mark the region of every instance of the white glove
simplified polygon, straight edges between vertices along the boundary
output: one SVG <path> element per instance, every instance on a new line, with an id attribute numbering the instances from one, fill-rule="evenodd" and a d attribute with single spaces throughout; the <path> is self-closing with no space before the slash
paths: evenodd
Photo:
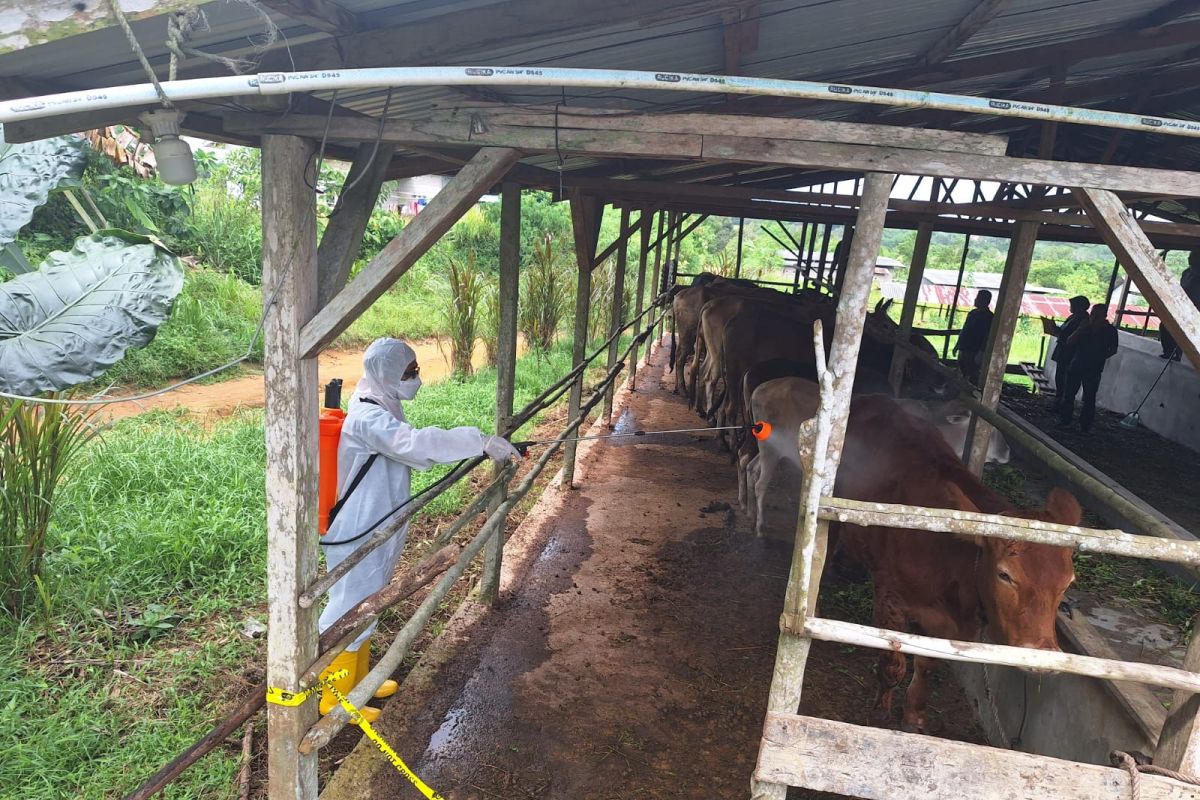
<path id="1" fill-rule="evenodd" d="M 514 461 L 520 458 L 519 451 L 515 448 L 504 438 L 496 435 L 492 435 L 485 438 L 483 444 L 483 448 L 484 454 L 491 458 L 494 462 L 502 464 L 508 461 Z"/>

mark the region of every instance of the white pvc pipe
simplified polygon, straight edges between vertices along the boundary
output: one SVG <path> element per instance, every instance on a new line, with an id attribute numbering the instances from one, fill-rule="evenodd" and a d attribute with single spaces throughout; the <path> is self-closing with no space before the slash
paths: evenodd
<path id="1" fill-rule="evenodd" d="M 1200 122 L 1090 109 L 925 91 L 868 87 L 845 84 L 670 72 L 560 68 L 492 67 L 408 67 L 263 73 L 256 75 L 170 81 L 160 84 L 174 102 L 255 95 L 415 86 L 462 86 L 614 88 L 754 95 L 924 108 L 1098 126 L 1200 138 Z M 0 123 L 57 116 L 65 114 L 159 103 L 159 99 L 151 83 L 19 99 L 0 103 Z"/>

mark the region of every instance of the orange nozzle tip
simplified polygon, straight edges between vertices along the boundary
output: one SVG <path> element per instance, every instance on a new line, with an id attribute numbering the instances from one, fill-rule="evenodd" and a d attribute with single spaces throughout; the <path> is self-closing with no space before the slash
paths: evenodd
<path id="1" fill-rule="evenodd" d="M 763 441 L 770 437 L 773 428 L 769 422 L 759 421 L 752 426 L 752 433 L 756 440 Z"/>

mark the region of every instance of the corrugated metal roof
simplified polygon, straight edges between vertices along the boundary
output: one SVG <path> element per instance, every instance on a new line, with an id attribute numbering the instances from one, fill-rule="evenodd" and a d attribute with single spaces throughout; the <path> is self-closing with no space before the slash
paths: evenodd
<path id="1" fill-rule="evenodd" d="M 758 23 L 757 45 L 743 56 L 737 72 L 752 76 L 852 81 L 910 67 L 975 7 L 980 0 L 911 0 L 883 3 L 873 0 L 767 0 L 747 6 Z M 443 57 L 426 63 L 572 66 L 719 73 L 725 69 L 722 15 L 737 6 L 715 2 L 682 6 L 665 2 L 644 4 L 633 18 L 618 14 L 590 25 L 553 24 L 553 33 L 486 31 L 479 41 L 508 39 L 508 43 L 447 47 Z M 950 54 L 947 65 L 967 59 L 1035 47 L 1048 48 L 1102 34 L 1122 31 L 1168 5 L 1171 0 L 1008 0 L 999 13 Z M 86 88 L 144 82 L 144 76 L 119 29 L 109 28 L 0 55 L 0 76 L 33 79 L 65 88 Z M 1088 91 L 1081 104 L 1127 111 L 1134 99 L 1126 92 L 1129 77 L 1177 75 L 1183 65 L 1200 69 L 1200 51 L 1194 43 L 1120 55 L 1102 51 L 1069 68 L 1065 92 Z M 479 11 L 511 0 L 338 0 L 341 6 L 357 16 L 361 32 L 403 27 L 424 20 L 445 19 L 450 42 L 454 26 L 468 26 Z M 246 3 L 220 0 L 202 6 L 210 27 L 192 37 L 191 46 L 225 56 L 252 57 L 263 22 Z M 1049 87 L 1049 69 L 1020 66 L 1006 73 L 963 79 L 927 78 L 920 86 L 968 94 L 1039 98 Z M 719 95 L 577 89 L 566 94 L 568 104 L 671 110 L 726 101 Z M 467 103 L 471 91 L 421 87 L 393 90 L 388 114 L 419 119 L 433 106 Z M 902 110 L 870 109 L 844 103 L 810 102 L 791 105 L 808 117 L 919 124 L 926 118 Z M 330 35 L 272 12 L 281 35 L 273 50 L 301 54 L 316 42 L 324 46 Z M 1183 75 L 1170 92 L 1149 96 L 1153 114 L 1200 116 L 1200 100 Z M 1141 134 L 1128 136 L 1124 151 L 1142 162 L 1192 166 L 1200 145 L 1173 140 L 1170 158 L 1150 149 L 1137 150 L 1148 138 Z M 153 64 L 165 74 L 166 16 L 134 21 L 133 28 Z M 382 113 L 387 91 L 371 91 L 337 96 L 338 104 L 370 116 Z M 560 90 L 524 88 L 499 93 L 505 100 L 518 103 L 554 103 L 564 99 Z M 941 115 L 938 126 L 973 123 L 987 118 Z M 355 58 L 354 35 L 337 40 L 345 58 Z M 1108 141 L 1109 131 L 1084 130 L 1079 141 Z M 571 159 L 570 168 L 596 167 L 595 159 Z M 200 63 L 191 58 L 182 65 L 184 78 Z M 1200 8 L 1169 22 L 1200 19 Z M 408 65 L 406 52 L 396 52 L 395 65 Z M 1007 127 L 1021 127 L 1021 121 L 1000 121 Z M 522 7 L 511 5 L 516 20 Z"/>

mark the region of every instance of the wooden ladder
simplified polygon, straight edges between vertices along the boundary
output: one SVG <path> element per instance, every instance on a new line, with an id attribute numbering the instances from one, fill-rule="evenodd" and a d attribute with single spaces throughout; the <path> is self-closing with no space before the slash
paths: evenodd
<path id="1" fill-rule="evenodd" d="M 1049 396 L 1053 396 L 1057 393 L 1051 384 L 1043 369 L 1033 362 L 1020 362 L 1020 366 L 1025 375 L 1030 378 L 1033 383 L 1037 393 Z"/>

